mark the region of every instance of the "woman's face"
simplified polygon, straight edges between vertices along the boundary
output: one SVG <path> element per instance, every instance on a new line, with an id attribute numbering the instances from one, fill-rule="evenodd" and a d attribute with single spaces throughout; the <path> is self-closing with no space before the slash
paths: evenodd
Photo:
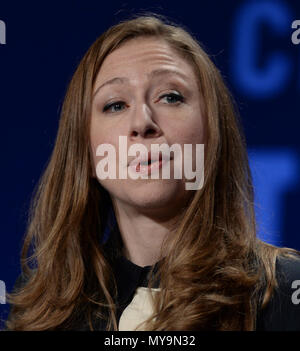
<path id="1" fill-rule="evenodd" d="M 119 136 L 125 136 L 127 141 L 127 150 L 134 144 L 143 144 L 149 152 L 152 144 L 180 145 L 183 152 L 184 144 L 204 144 L 205 132 L 205 123 L 202 100 L 197 83 L 197 79 L 192 66 L 164 41 L 156 38 L 150 38 L 140 37 L 129 41 L 106 57 L 97 76 L 93 91 L 90 138 L 95 170 L 100 160 L 107 158 L 107 154 L 100 156 L 96 155 L 97 147 L 101 144 L 110 144 L 116 149 L 116 173 L 118 177 L 120 167 L 129 169 L 127 164 L 137 157 L 128 157 L 128 162 L 121 158 L 119 152 Z M 172 159 L 170 163 L 170 179 L 159 179 L 133 179 L 129 177 L 125 179 L 98 179 L 101 184 L 110 194 L 113 200 L 121 206 L 132 206 L 138 209 L 149 210 L 170 211 L 181 204 L 193 192 L 185 189 L 185 180 L 184 171 L 182 179 L 175 179 L 173 175 L 176 160 Z M 195 164 L 195 149 L 193 149 L 193 164 Z"/>

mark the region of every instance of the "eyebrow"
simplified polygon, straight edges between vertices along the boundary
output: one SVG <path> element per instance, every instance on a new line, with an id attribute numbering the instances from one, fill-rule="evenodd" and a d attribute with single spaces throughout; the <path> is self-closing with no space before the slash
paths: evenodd
<path id="1" fill-rule="evenodd" d="M 178 76 L 184 80 L 188 80 L 188 78 L 185 74 L 180 72 L 176 70 L 166 69 L 156 69 L 146 75 L 150 79 L 162 75 L 170 75 L 170 74 Z M 94 98 L 96 94 L 97 94 L 99 90 L 105 86 L 110 85 L 117 84 L 121 84 L 128 83 L 129 79 L 126 77 L 115 77 L 105 82 L 97 88 L 93 95 Z"/>

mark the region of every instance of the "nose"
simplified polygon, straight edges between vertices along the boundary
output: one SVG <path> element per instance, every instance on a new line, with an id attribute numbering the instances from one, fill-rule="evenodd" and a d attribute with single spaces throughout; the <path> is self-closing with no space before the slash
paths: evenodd
<path id="1" fill-rule="evenodd" d="M 160 128 L 153 118 L 153 113 L 147 104 L 145 103 L 137 105 L 136 109 L 133 113 L 131 117 L 129 132 L 130 139 L 145 138 L 156 138 L 160 136 L 162 132 Z"/>

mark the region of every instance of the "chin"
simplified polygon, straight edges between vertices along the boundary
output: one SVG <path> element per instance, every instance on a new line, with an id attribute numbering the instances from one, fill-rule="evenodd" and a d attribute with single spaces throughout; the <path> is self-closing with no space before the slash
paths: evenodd
<path id="1" fill-rule="evenodd" d="M 181 197 L 183 198 L 185 194 L 184 185 L 177 180 L 162 180 L 154 182 L 147 182 L 136 184 L 136 186 L 125 193 L 123 193 L 121 200 L 134 207 L 142 209 L 162 209 L 168 207 L 172 207 L 180 201 Z"/>

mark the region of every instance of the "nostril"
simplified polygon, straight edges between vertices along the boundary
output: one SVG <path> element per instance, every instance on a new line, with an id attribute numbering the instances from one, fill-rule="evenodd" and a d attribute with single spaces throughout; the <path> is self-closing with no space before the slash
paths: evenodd
<path id="1" fill-rule="evenodd" d="M 131 136 L 133 137 L 137 137 L 139 135 L 145 138 L 150 137 L 150 138 L 158 135 L 158 129 L 154 128 L 147 128 L 139 130 L 139 129 L 136 128 L 131 131 Z"/>
<path id="2" fill-rule="evenodd" d="M 151 128 L 152 129 L 148 129 L 145 134 L 147 137 L 147 135 L 152 136 L 156 134 L 156 131 L 155 130 Z"/>

